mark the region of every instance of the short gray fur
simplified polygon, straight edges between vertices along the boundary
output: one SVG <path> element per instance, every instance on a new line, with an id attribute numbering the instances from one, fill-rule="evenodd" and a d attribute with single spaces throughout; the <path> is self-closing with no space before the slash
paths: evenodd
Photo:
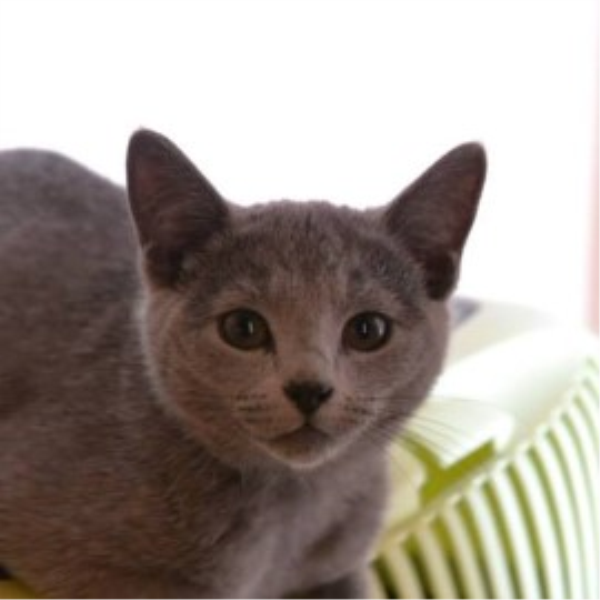
<path id="1" fill-rule="evenodd" d="M 276 202 L 244 209 L 225 200 L 170 141 L 144 129 L 131 138 L 127 159 L 128 193 L 63 156 L 47 152 L 23 150 L 0 152 L 0 564 L 42 594 L 57 597 L 201 597 L 364 596 L 364 571 L 381 522 L 386 495 L 387 448 L 405 420 L 424 398 L 441 369 L 448 331 L 447 300 L 457 280 L 461 252 L 472 223 L 485 175 L 485 154 L 478 144 L 465 144 L 448 153 L 387 206 L 362 212 L 321 202 Z M 266 319 L 274 342 L 269 349 L 243 351 L 226 343 L 218 331 L 221 315 L 239 308 L 253 309 Z M 393 325 L 390 339 L 374 352 L 358 352 L 343 346 L 342 333 L 349 319 L 367 310 L 386 315 Z M 283 392 L 289 381 L 328 382 L 333 394 L 308 419 Z"/>

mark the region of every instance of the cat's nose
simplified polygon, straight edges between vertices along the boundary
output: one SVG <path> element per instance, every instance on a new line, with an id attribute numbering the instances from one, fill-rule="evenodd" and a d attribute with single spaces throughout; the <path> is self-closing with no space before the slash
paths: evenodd
<path id="1" fill-rule="evenodd" d="M 292 381 L 283 388 L 286 395 L 297 407 L 304 415 L 308 416 L 317 411 L 323 403 L 327 401 L 333 394 L 333 387 L 323 383 L 315 381 Z"/>

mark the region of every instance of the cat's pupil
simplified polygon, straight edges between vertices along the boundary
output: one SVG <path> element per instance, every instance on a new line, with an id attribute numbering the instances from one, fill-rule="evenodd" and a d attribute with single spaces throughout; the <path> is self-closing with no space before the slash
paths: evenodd
<path id="1" fill-rule="evenodd" d="M 388 318 L 378 313 L 372 313 L 368 312 L 359 314 L 349 320 L 344 329 L 343 336 L 344 345 L 350 349 L 365 352 L 377 350 L 387 343 L 391 329 L 391 325 Z"/>
<path id="2" fill-rule="evenodd" d="M 225 342 L 234 347 L 243 350 L 253 350 L 267 347 L 270 343 L 271 337 L 268 325 L 265 319 L 259 314 L 254 311 L 246 309 L 240 309 L 228 313 L 222 317 L 220 324 L 220 332 L 221 336 Z"/>

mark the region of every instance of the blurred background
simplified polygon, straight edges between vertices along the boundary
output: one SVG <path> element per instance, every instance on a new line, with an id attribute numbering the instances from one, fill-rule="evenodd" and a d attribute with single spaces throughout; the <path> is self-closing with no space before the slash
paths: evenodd
<path id="1" fill-rule="evenodd" d="M 467 295 L 528 305 L 597 329 L 598 209 L 598 3 L 593 0 L 218 0 L 0 0 L 0 149 L 25 146 L 51 148 L 71 156 L 118 182 L 124 182 L 124 156 L 128 135 L 140 126 L 158 129 L 183 148 L 226 197 L 242 204 L 279 198 L 326 199 L 362 208 L 387 202 L 442 153 L 465 140 L 480 140 L 488 148 L 490 169 L 478 220 L 467 248 L 460 291 Z"/>

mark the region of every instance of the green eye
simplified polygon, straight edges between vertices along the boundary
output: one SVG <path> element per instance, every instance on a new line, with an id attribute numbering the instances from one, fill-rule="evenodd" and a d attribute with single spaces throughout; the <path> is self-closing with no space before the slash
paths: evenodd
<path id="1" fill-rule="evenodd" d="M 357 315 L 350 319 L 346 324 L 343 331 L 342 338 L 343 344 L 350 349 L 361 352 L 371 352 L 379 349 L 387 343 L 390 337 L 392 325 L 389 319 L 380 313 L 372 312 L 365 312 Z"/>
<path id="2" fill-rule="evenodd" d="M 226 314 L 221 318 L 219 326 L 220 335 L 227 344 L 235 348 L 248 351 L 252 350 L 263 349 L 269 346 L 272 340 L 270 331 L 267 322 L 260 314 L 248 309 L 238 309 Z"/>

